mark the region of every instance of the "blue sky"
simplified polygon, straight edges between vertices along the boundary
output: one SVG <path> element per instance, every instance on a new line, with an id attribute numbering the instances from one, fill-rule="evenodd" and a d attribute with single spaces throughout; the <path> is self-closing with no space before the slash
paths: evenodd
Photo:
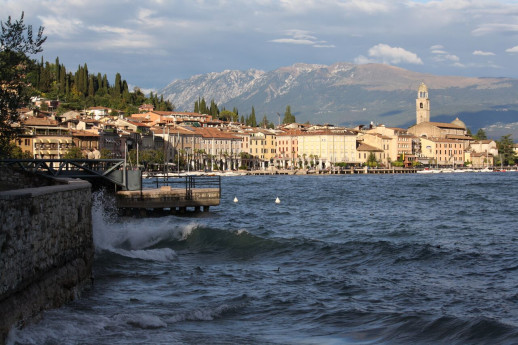
<path id="1" fill-rule="evenodd" d="M 390 64 L 414 71 L 442 75 L 455 75 L 485 77 L 518 77 L 518 1 L 490 0 L 318 0 L 245 0 L 241 1 L 219 0 L 158 0 L 144 1 L 122 0 L 38 0 L 0 0 L 0 20 L 5 21 L 9 15 L 17 19 L 24 10 L 26 24 L 45 27 L 45 33 L 48 37 L 43 54 L 45 59 L 53 62 L 57 56 L 68 69 L 75 71 L 78 65 L 87 63 L 90 72 L 107 74 L 112 82 L 116 71 L 132 86 L 160 89 L 173 80 L 188 78 L 194 75 L 231 69 L 245 70 L 250 69 L 271 70 L 296 63 L 332 64 L 336 62 L 368 63 L 373 62 Z"/>

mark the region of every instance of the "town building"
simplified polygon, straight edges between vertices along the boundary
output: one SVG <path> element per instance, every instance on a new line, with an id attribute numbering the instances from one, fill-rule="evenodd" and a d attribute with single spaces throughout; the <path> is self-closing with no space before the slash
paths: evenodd
<path id="1" fill-rule="evenodd" d="M 337 129 L 329 130 L 313 131 L 303 132 L 297 137 L 298 149 L 298 154 L 302 159 L 304 163 L 309 159 L 312 162 L 316 162 L 321 169 L 330 167 L 336 163 L 342 163 L 354 165 L 359 163 L 357 156 L 356 141 L 357 133 L 351 130 L 345 129 Z"/>

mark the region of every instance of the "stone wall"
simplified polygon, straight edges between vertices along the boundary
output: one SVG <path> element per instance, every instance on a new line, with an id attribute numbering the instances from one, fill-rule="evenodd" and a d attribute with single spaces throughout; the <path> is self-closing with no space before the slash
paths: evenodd
<path id="1" fill-rule="evenodd" d="M 79 180 L 70 180 L 67 184 L 12 190 L 0 192 L 0 344 L 4 343 L 9 330 L 14 326 L 19 327 L 43 310 L 60 306 L 77 297 L 83 288 L 91 284 L 93 257 L 94 253 L 91 212 L 91 183 Z"/>
<path id="2" fill-rule="evenodd" d="M 54 185 L 66 183 L 59 179 L 55 179 L 42 175 L 38 175 L 8 166 L 1 166 L 0 171 L 0 191 L 25 188 L 30 188 Z"/>

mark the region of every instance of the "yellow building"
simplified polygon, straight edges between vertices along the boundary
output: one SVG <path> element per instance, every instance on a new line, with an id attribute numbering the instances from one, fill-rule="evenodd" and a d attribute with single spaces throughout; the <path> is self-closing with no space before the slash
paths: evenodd
<path id="1" fill-rule="evenodd" d="M 272 164 L 277 153 L 276 146 L 276 135 L 274 132 L 262 129 L 254 129 L 250 134 L 249 141 L 249 154 L 259 160 L 262 168 L 268 167 L 271 162 Z M 245 146 L 246 144 L 246 138 L 245 140 Z"/>
<path id="2" fill-rule="evenodd" d="M 456 140 L 440 138 L 425 138 L 421 138 L 421 161 L 426 158 L 429 164 L 433 164 L 450 166 L 457 165 L 459 166 L 464 164 L 465 160 L 465 142 Z"/>
<path id="3" fill-rule="evenodd" d="M 35 159 L 61 159 L 74 145 L 73 139 L 67 128 L 59 127 L 57 121 L 40 118 L 32 118 L 23 122 L 24 132 L 15 142 L 21 148 L 22 152 L 27 152 Z"/>
<path id="4" fill-rule="evenodd" d="M 299 157 L 308 160 L 312 157 L 319 162 L 321 168 L 340 162 L 354 164 L 358 163 L 356 147 L 356 142 L 357 134 L 351 130 L 342 129 L 340 130 L 328 130 L 309 132 L 300 134 L 297 139 Z"/>
<path id="5" fill-rule="evenodd" d="M 396 146 L 393 138 L 379 133 L 363 133 L 359 138 L 360 141 L 368 146 L 376 148 L 377 160 L 378 163 L 383 166 L 390 166 L 390 162 L 397 159 L 397 155 L 391 156 L 391 151 L 394 155 Z"/>

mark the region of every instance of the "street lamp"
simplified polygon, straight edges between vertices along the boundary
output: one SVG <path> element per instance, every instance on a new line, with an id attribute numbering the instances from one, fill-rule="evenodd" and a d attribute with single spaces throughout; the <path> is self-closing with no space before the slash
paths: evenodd
<path id="1" fill-rule="evenodd" d="M 126 159 L 127 153 L 127 143 L 125 139 L 124 142 L 124 156 L 123 173 L 123 184 L 126 189 L 127 189 L 126 182 L 126 163 L 127 163 Z M 120 134 L 119 135 L 121 139 L 121 143 L 122 141 L 122 137 L 123 137 L 122 133 Z"/>

